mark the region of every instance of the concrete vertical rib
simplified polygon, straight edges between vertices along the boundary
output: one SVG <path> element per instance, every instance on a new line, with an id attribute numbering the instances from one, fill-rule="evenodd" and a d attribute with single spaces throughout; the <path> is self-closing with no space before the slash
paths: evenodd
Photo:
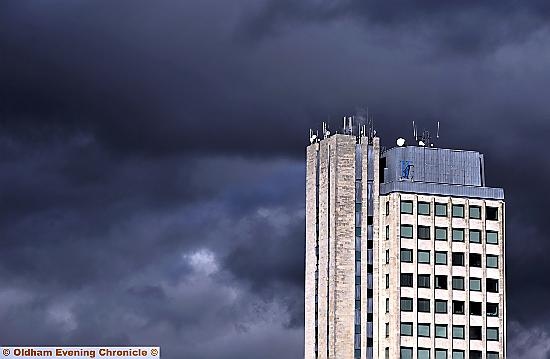
<path id="1" fill-rule="evenodd" d="M 315 302 L 316 290 L 315 286 L 316 256 L 316 225 L 317 217 L 316 210 L 317 202 L 316 183 L 318 144 L 317 142 L 307 147 L 306 154 L 306 230 L 305 257 L 305 316 L 304 359 L 315 359 Z"/>

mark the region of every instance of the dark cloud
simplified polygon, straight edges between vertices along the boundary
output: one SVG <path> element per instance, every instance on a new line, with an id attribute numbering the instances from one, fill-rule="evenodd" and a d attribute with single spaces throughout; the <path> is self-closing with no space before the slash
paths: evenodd
<path id="1" fill-rule="evenodd" d="M 549 270 L 544 254 L 549 251 L 544 190 L 549 173 L 546 146 L 550 115 L 547 99 L 550 30 L 546 25 L 550 8 L 545 1 L 436 2 L 326 1 L 171 1 L 58 1 L 51 2 L 7 1 L 0 3 L 0 202 L 0 319 L 4 325 L 0 332 L 5 344 L 161 344 L 166 358 L 196 358 L 301 357 L 303 331 L 304 177 L 303 156 L 307 130 L 325 120 L 337 131 L 341 116 L 368 106 L 384 145 L 390 147 L 398 136 L 410 137 L 413 119 L 421 128 L 432 128 L 441 120 L 440 146 L 480 150 L 485 154 L 488 185 L 505 187 L 507 199 L 507 260 L 510 358 L 544 358 L 549 351 L 548 280 L 539 274 Z"/>

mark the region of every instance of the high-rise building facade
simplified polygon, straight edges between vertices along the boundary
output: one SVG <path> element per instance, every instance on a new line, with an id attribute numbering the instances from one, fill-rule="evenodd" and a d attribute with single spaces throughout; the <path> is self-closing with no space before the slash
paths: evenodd
<path id="1" fill-rule="evenodd" d="M 405 358 L 416 359 L 488 359 L 505 358 L 506 334 L 504 216 L 504 193 L 502 189 L 485 187 L 484 157 L 479 152 L 436 148 L 426 141 L 423 145 L 397 146 L 383 151 L 378 136 L 354 135 L 350 125 L 342 134 L 324 135 L 322 139 L 312 138 L 307 150 L 306 201 L 305 347 L 305 359 Z"/>

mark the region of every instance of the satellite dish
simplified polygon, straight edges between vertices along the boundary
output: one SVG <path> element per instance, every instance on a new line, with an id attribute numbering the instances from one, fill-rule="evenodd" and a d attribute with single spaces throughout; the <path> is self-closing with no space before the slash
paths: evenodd
<path id="1" fill-rule="evenodd" d="M 315 139 L 316 141 L 317 136 L 316 135 L 312 135 L 310 138 L 310 143 L 314 143 Z"/>
<path id="2" fill-rule="evenodd" d="M 424 141 L 421 140 L 417 143 L 421 146 L 425 146 L 425 145 Z"/>
<path id="3" fill-rule="evenodd" d="M 405 142 L 406 142 L 404 138 L 398 138 L 397 141 L 396 140 L 398 146 L 400 147 L 404 146 Z"/>

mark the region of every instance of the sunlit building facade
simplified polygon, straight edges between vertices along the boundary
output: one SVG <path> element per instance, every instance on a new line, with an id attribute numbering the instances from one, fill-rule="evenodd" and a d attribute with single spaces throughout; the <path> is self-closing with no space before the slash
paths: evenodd
<path id="1" fill-rule="evenodd" d="M 323 134 L 322 139 L 313 136 L 306 152 L 306 254 L 305 293 L 305 358 L 353 359 L 357 358 L 464 359 L 488 359 L 505 358 L 506 332 L 504 193 L 501 188 L 485 187 L 484 157 L 479 152 L 436 148 L 427 140 L 420 144 L 397 146 L 386 150 L 380 147 L 380 139 L 362 129 L 357 136 L 350 125 L 339 134 Z"/>

